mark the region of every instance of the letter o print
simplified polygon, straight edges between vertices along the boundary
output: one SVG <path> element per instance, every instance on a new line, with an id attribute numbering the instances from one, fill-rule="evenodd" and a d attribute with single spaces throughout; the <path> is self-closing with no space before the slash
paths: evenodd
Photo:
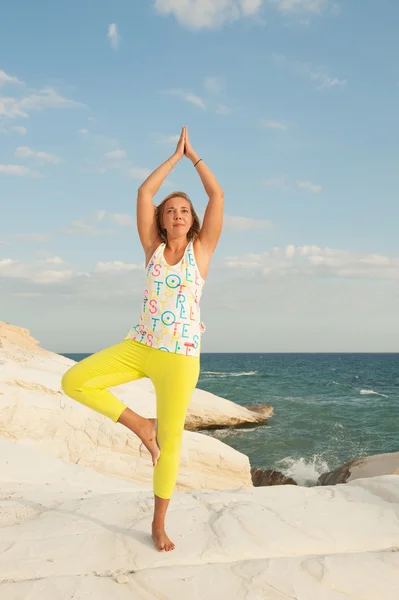
<path id="1" fill-rule="evenodd" d="M 181 284 L 181 280 L 179 276 L 174 274 L 167 276 L 165 281 L 168 287 L 173 289 L 179 287 Z"/>
<path id="2" fill-rule="evenodd" d="M 161 319 L 164 325 L 170 326 L 173 325 L 176 319 L 176 318 L 173 312 L 171 311 L 166 311 L 161 315 Z"/>

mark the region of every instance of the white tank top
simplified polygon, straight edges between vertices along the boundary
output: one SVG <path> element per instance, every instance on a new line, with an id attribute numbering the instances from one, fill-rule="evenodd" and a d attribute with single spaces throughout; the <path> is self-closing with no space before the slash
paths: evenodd
<path id="1" fill-rule="evenodd" d="M 132 339 L 157 349 L 189 356 L 199 356 L 200 350 L 201 335 L 205 330 L 205 326 L 200 320 L 200 302 L 204 281 L 199 272 L 195 259 L 192 240 L 190 241 L 180 262 L 172 266 L 167 263 L 164 256 L 165 243 L 161 243 L 155 251 L 147 266 L 144 296 L 140 319 L 140 323 L 130 329 L 125 339 Z"/>

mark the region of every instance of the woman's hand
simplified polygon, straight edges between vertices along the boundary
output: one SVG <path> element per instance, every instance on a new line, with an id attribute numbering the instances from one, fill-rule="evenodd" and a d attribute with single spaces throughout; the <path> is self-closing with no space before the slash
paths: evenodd
<path id="1" fill-rule="evenodd" d="M 185 152 L 185 145 L 186 133 L 186 129 L 185 125 L 182 129 L 182 131 L 178 142 L 176 148 L 174 155 L 176 156 L 177 160 L 179 160 L 184 156 Z"/>
<path id="2" fill-rule="evenodd" d="M 192 147 L 188 136 L 187 127 L 185 127 L 185 147 L 184 152 L 185 156 L 194 162 L 194 161 L 198 160 L 198 156 L 195 152 Z"/>

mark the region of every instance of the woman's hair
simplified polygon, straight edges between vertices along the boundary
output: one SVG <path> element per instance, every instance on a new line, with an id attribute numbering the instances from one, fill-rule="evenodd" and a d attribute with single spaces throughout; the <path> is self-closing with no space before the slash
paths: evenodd
<path id="1" fill-rule="evenodd" d="M 198 235 L 201 227 L 200 222 L 192 203 L 190 199 L 186 193 L 179 191 L 171 193 L 163 199 L 161 203 L 156 207 L 156 218 L 158 229 L 159 234 L 163 241 L 167 242 L 167 233 L 163 226 L 163 218 L 165 207 L 166 202 L 170 199 L 176 197 L 180 197 L 185 199 L 189 204 L 191 211 L 193 219 L 193 223 L 190 229 L 187 233 L 187 241 L 194 241 Z"/>

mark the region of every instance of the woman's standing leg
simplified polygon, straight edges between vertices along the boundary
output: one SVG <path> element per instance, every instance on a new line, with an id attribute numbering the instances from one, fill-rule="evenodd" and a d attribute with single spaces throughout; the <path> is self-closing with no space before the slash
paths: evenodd
<path id="1" fill-rule="evenodd" d="M 146 376 L 143 371 L 149 355 L 149 349 L 145 346 L 131 340 L 126 340 L 98 352 L 77 363 L 64 374 L 61 383 L 62 389 L 67 395 L 115 422 L 119 422 L 127 427 L 139 437 L 150 452 L 155 464 L 159 456 L 159 451 L 155 437 L 155 419 L 146 419 L 130 409 L 107 389 Z"/>
<path id="2" fill-rule="evenodd" d="M 161 350 L 153 350 L 148 362 L 146 370 L 154 385 L 156 392 L 158 428 L 158 441 L 161 452 L 160 457 L 154 471 L 154 514 L 152 526 L 152 536 L 156 546 L 159 551 L 174 549 L 174 544 L 167 536 L 165 530 L 165 516 L 177 479 L 180 462 L 181 447 L 185 420 L 188 407 L 199 377 L 200 365 L 200 358 L 168 353 Z"/>

